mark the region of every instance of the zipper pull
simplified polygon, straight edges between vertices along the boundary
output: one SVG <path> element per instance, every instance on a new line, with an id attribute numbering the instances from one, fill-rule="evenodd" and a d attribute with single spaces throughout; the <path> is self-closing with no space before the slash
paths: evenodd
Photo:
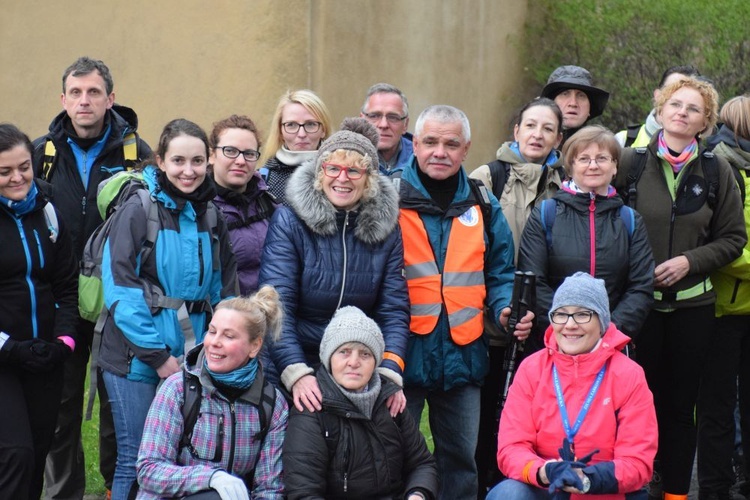
<path id="1" fill-rule="evenodd" d="M 87 199 L 85 195 L 82 198 L 82 215 L 84 215 L 86 214 L 87 204 Z"/>
<path id="2" fill-rule="evenodd" d="M 345 494 L 348 490 L 348 473 L 346 472 L 345 471 L 343 477 L 344 479 L 343 490 Z"/>
<path id="3" fill-rule="evenodd" d="M 589 193 L 590 197 L 589 211 L 592 212 L 596 211 L 595 210 L 595 198 L 596 196 L 594 192 L 593 191 Z"/>

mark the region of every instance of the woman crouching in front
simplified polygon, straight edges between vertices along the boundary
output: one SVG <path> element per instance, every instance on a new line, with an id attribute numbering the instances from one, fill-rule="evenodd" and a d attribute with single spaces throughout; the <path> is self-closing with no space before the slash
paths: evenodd
<path id="1" fill-rule="evenodd" d="M 320 366 L 315 375 L 322 394 L 322 410 L 317 412 L 292 408 L 283 454 L 286 493 L 289 500 L 312 498 L 341 499 L 347 498 L 424 500 L 437 498 L 438 482 L 436 465 L 413 418 L 405 411 L 392 417 L 385 401 L 401 389 L 397 384 L 375 371 L 383 357 L 385 345 L 379 326 L 358 308 L 348 305 L 338 310 L 325 330 L 320 346 Z"/>
<path id="2" fill-rule="evenodd" d="M 277 336 L 281 327 L 282 309 L 277 292 L 271 286 L 264 286 L 255 295 L 224 300 L 218 304 L 203 342 L 188 353 L 184 368 L 188 374 L 177 373 L 169 377 L 159 389 L 148 413 L 137 462 L 139 489 L 138 499 L 180 498 L 202 492 L 214 495 L 193 498 L 246 500 L 250 498 L 283 499 L 281 451 L 288 418 L 287 405 L 283 397 L 266 381 L 257 357 L 266 335 Z M 187 396 L 185 384 L 198 383 L 201 392 L 199 412 L 187 447 L 181 444 L 185 424 L 182 409 Z"/>
<path id="3" fill-rule="evenodd" d="M 568 498 L 575 499 L 586 493 L 603 499 L 646 498 L 645 486 L 651 478 L 657 445 L 657 426 L 652 395 L 647 386 L 643 370 L 619 351 L 631 340 L 611 323 L 606 289 L 603 280 L 579 272 L 565 279 L 555 294 L 549 315 L 551 324 L 544 335 L 546 348 L 533 354 L 521 364 L 511 387 L 500 421 L 497 456 L 499 469 L 509 478 L 498 485 L 487 496 L 487 500 Z"/>

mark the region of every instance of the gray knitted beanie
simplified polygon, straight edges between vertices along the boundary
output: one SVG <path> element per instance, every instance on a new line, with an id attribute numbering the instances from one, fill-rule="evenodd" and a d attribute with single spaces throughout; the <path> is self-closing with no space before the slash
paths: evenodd
<path id="1" fill-rule="evenodd" d="M 326 328 L 320 346 L 320 359 L 326 370 L 330 372 L 330 359 L 337 348 L 346 343 L 357 342 L 367 346 L 372 352 L 376 360 L 376 367 L 380 365 L 385 349 L 384 338 L 376 322 L 367 316 L 359 308 L 352 306 L 346 306 L 338 310 Z"/>
<path id="2" fill-rule="evenodd" d="M 576 306 L 589 309 L 597 313 L 601 326 L 602 335 L 608 329 L 610 322 L 609 300 L 604 280 L 593 277 L 585 272 L 578 272 L 566 278 L 555 293 L 552 305 L 550 312 L 554 311 L 561 307 L 570 306 Z"/>
<path id="3" fill-rule="evenodd" d="M 378 160 L 377 146 L 379 139 L 379 135 L 377 129 L 364 118 L 345 118 L 341 125 L 341 130 L 335 133 L 323 142 L 318 151 L 316 165 L 320 167 L 322 157 L 324 153 L 329 153 L 339 149 L 355 151 L 364 156 L 369 156 L 374 169 L 377 170 Z"/>

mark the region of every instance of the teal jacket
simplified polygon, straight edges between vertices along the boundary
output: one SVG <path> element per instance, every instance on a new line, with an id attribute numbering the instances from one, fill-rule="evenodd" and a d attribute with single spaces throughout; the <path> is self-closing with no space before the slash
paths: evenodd
<path id="1" fill-rule="evenodd" d="M 433 333 L 426 335 L 409 334 L 404 381 L 405 385 L 431 389 L 446 390 L 468 384 L 481 385 L 489 369 L 487 339 L 482 337 L 464 346 L 459 346 L 451 339 L 447 315 L 444 307 Z M 478 204 L 472 193 L 467 175 L 462 166 L 459 172 L 459 184 L 451 205 L 444 212 L 428 195 L 417 174 L 418 162 L 414 159 L 404 170 L 400 182 L 400 208 L 418 211 L 427 231 L 431 246 L 436 253 L 435 260 L 441 273 L 445 262 L 448 240 L 453 219 L 461 215 L 470 207 Z M 489 250 L 485 255 L 485 284 L 487 292 L 486 304 L 496 320 L 502 309 L 511 303 L 514 270 L 514 247 L 512 234 L 496 198 L 490 192 L 491 204 L 491 219 L 485 226 L 485 241 Z M 486 236 L 489 230 L 493 236 L 491 240 Z"/>

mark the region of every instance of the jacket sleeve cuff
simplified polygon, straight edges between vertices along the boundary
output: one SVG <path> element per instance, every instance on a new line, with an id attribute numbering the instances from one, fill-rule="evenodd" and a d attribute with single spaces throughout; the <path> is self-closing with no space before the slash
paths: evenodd
<path id="1" fill-rule="evenodd" d="M 377 368 L 378 373 L 384 376 L 390 380 L 395 383 L 400 387 L 403 388 L 403 379 L 400 374 L 385 366 L 381 365 L 381 366 Z"/>
<path id="2" fill-rule="evenodd" d="M 315 370 L 303 363 L 296 363 L 288 366 L 283 371 L 281 375 L 281 380 L 283 384 L 289 392 L 292 392 L 292 387 L 298 380 L 304 376 L 313 374 Z"/>
<path id="3" fill-rule="evenodd" d="M 591 487 L 588 493 L 593 494 L 605 494 L 618 492 L 618 482 L 615 475 L 615 468 L 613 462 L 609 461 L 595 464 L 595 465 L 584 468 L 583 473 L 591 480 Z"/>
<path id="4" fill-rule="evenodd" d="M 544 484 L 540 482 L 539 477 L 539 470 L 546 465 L 546 462 L 539 460 L 530 460 L 524 467 L 522 471 L 522 475 L 521 480 L 526 483 L 535 486 L 542 488 L 547 488 L 549 484 Z"/>

